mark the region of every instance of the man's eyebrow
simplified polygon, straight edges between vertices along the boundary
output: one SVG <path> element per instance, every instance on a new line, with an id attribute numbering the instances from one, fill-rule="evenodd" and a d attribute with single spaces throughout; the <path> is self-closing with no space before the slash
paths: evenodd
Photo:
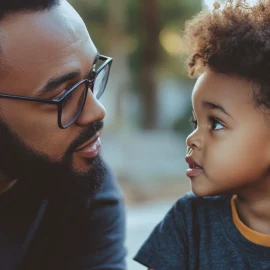
<path id="1" fill-rule="evenodd" d="M 202 102 L 204 107 L 211 109 L 217 110 L 220 111 L 228 116 L 232 118 L 230 114 L 220 105 L 212 102 L 206 101 L 204 101 Z"/>
<path id="2" fill-rule="evenodd" d="M 47 83 L 37 92 L 37 97 L 42 97 L 43 95 L 56 89 L 64 83 L 68 81 L 72 80 L 79 77 L 81 74 L 82 73 L 78 70 L 76 70 L 69 73 L 62 75 L 61 76 L 49 79 Z M 92 73 L 94 65 L 95 65 L 99 57 L 99 53 L 97 53 L 95 57 L 93 62 L 91 71 L 88 73 L 87 77 Z"/>
<path id="3" fill-rule="evenodd" d="M 80 76 L 80 71 L 75 71 L 62 75 L 61 76 L 49 79 L 49 80 L 44 87 L 41 88 L 37 93 L 37 97 L 40 97 L 47 93 L 52 91 L 56 89 L 64 83 L 68 81 L 72 80 Z"/>

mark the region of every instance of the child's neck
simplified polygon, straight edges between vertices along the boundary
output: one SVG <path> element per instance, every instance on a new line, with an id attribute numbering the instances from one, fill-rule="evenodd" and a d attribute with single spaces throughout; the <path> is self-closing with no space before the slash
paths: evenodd
<path id="1" fill-rule="evenodd" d="M 270 190 L 270 182 L 268 187 L 264 187 L 263 196 L 261 192 L 256 194 L 253 191 L 251 196 L 247 196 L 247 194 L 243 195 L 238 195 L 236 202 L 238 213 L 240 218 L 249 228 L 258 232 L 264 234 L 270 235 L 270 192 L 265 192 Z"/>

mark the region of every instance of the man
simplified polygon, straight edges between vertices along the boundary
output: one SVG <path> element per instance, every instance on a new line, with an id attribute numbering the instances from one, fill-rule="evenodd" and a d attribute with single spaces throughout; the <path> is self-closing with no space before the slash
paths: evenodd
<path id="1" fill-rule="evenodd" d="M 110 57 L 100 55 L 89 36 L 83 21 L 66 0 L 11 0 L 0 3 L 0 163 L 0 270 L 18 270 L 102 269 L 125 269 L 124 259 L 125 251 L 123 244 L 124 238 L 124 212 L 122 198 L 114 179 L 99 155 L 101 143 L 99 138 L 103 124 L 105 110 L 98 100 L 105 90 L 112 61 Z"/>

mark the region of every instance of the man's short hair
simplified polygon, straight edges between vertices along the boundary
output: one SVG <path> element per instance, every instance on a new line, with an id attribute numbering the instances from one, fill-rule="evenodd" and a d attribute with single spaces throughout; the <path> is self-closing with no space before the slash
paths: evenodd
<path id="1" fill-rule="evenodd" d="M 0 6 L 0 20 L 2 20 L 6 15 L 17 12 L 32 11 L 40 11 L 44 10 L 49 9 L 54 6 L 59 4 L 61 0 L 8 0 L 4 1 L 1 1 Z"/>

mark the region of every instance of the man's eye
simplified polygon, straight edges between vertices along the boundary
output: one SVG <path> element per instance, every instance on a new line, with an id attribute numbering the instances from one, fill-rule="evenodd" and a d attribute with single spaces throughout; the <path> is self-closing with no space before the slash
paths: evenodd
<path id="1" fill-rule="evenodd" d="M 73 95 L 73 92 L 72 92 L 66 96 L 62 101 L 62 106 L 64 107 L 70 103 L 72 99 Z"/>
<path id="2" fill-rule="evenodd" d="M 49 99 L 55 100 L 56 99 L 62 98 L 61 97 L 65 94 L 66 90 L 64 90 L 59 93 L 60 94 L 55 95 Z"/>
<path id="3" fill-rule="evenodd" d="M 216 119 L 217 118 L 210 117 L 209 119 L 211 123 L 211 126 L 212 130 L 219 130 L 224 128 L 224 125 L 220 123 L 221 122 Z"/>

